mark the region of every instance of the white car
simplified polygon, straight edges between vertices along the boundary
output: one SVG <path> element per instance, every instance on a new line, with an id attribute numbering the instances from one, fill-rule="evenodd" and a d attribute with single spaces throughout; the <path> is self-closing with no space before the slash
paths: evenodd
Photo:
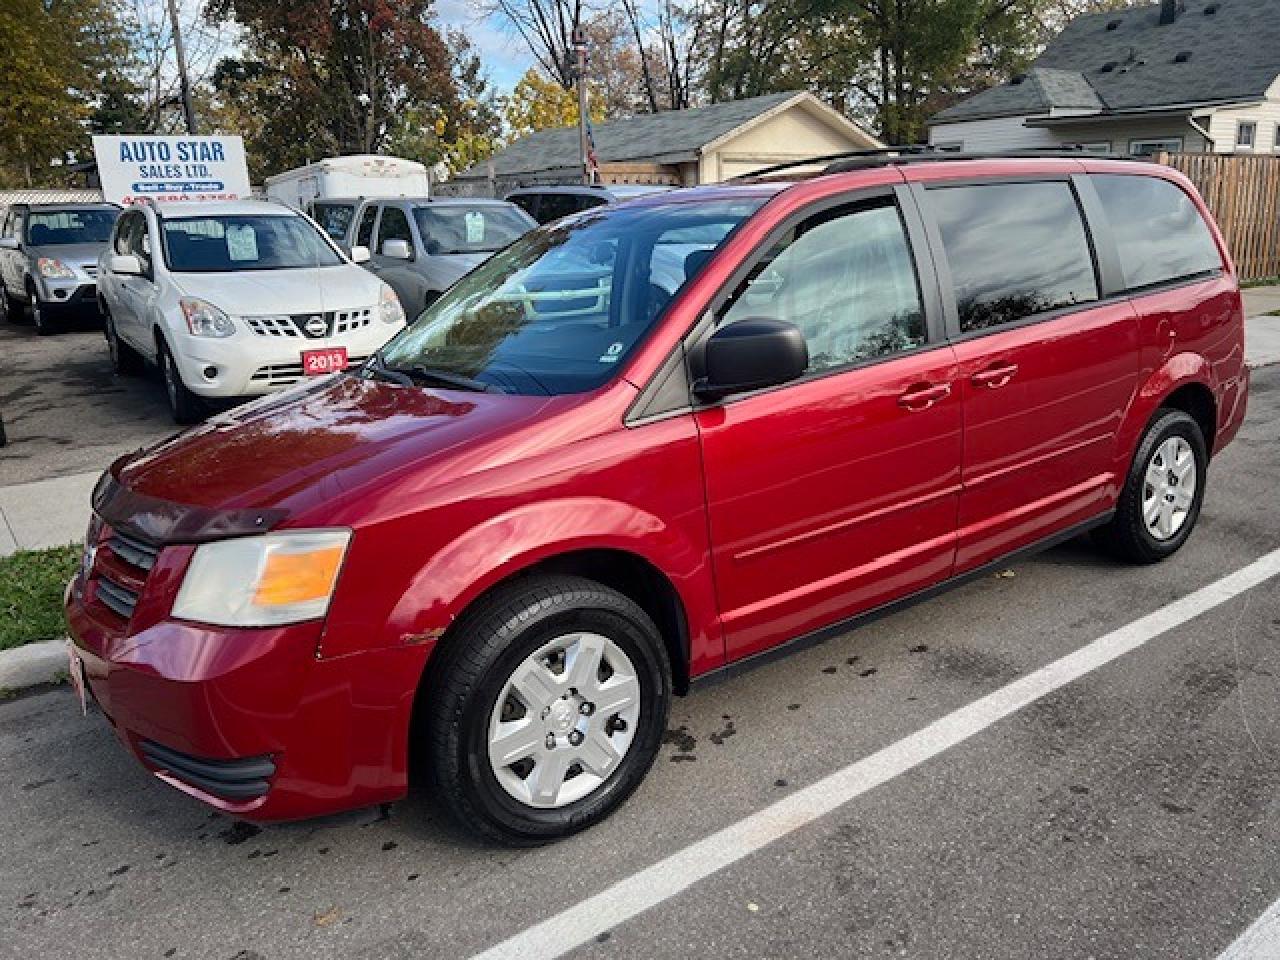
<path id="1" fill-rule="evenodd" d="M 188 424 L 203 418 L 206 399 L 260 395 L 362 362 L 405 326 L 405 315 L 391 287 L 356 264 L 368 260 L 368 250 L 355 248 L 350 259 L 307 217 L 280 204 L 256 201 L 155 203 L 131 207 L 120 216 L 99 265 L 98 288 L 113 365 L 119 374 L 140 373 L 145 359 L 161 370 L 175 421 Z"/>

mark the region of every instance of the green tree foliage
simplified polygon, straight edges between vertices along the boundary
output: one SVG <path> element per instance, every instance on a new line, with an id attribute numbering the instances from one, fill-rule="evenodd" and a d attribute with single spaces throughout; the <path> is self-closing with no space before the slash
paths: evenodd
<path id="1" fill-rule="evenodd" d="M 84 157 L 88 147 L 85 124 L 97 103 L 103 76 L 125 56 L 118 16 L 113 0 L 3 0 L 0 4 L 0 150 L 0 185 L 49 186 L 66 180 L 64 161 Z"/>
<path id="2" fill-rule="evenodd" d="M 432 23 L 432 0 L 212 0 L 209 17 L 233 17 L 244 29 L 243 57 L 223 61 L 213 76 L 222 122 L 245 120 L 251 171 L 254 175 L 277 171 L 330 155 L 378 152 L 386 147 L 400 119 L 408 111 L 434 107 L 449 116 L 458 101 L 449 48 Z"/>
<path id="3" fill-rule="evenodd" d="M 544 129 L 576 126 L 579 118 L 578 99 L 575 91 L 566 89 L 536 68 L 530 68 L 522 77 L 506 102 L 505 119 L 513 134 L 517 136 Z M 597 91 L 593 89 L 589 93 L 589 116 L 593 122 L 601 122 L 605 116 L 604 104 Z"/>

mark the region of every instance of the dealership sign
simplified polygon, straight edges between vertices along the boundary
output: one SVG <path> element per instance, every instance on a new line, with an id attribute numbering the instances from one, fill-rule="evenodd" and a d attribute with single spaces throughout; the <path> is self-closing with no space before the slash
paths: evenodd
<path id="1" fill-rule="evenodd" d="M 147 200 L 220 200 L 249 198 L 251 191 L 242 138 L 237 136 L 93 136 L 93 145 L 103 193 L 107 201 L 122 204 L 138 203 Z"/>

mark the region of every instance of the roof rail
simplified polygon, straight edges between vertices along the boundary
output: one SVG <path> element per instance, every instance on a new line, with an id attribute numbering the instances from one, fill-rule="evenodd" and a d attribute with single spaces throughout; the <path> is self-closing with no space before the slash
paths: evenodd
<path id="1" fill-rule="evenodd" d="M 1116 154 L 1087 152 L 1079 144 L 1048 147 L 1017 148 L 1003 151 L 967 152 L 942 149 L 928 145 L 907 145 L 843 152 L 781 163 L 731 178 L 735 180 L 748 180 L 801 167 L 823 165 L 822 175 L 877 167 L 910 163 L 1023 158 L 1028 157 L 1074 159 L 1083 158 L 1141 161 L 1145 158 Z"/>

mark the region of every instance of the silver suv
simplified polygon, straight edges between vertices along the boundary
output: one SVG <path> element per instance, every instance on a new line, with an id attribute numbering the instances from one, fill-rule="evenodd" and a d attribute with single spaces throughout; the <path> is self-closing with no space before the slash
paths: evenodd
<path id="1" fill-rule="evenodd" d="M 112 204 L 18 204 L 11 206 L 0 221 L 0 312 L 16 323 L 28 309 L 38 334 L 47 335 L 58 331 L 62 319 L 74 312 L 97 313 L 97 261 L 106 246 L 120 209 Z"/>
<path id="2" fill-rule="evenodd" d="M 364 200 L 353 218 L 344 244 L 358 263 L 362 261 L 364 247 L 372 256 L 362 264 L 392 287 L 411 321 L 455 282 L 492 255 L 538 225 L 533 218 L 513 204 L 491 199 L 449 198 L 380 198 Z M 314 210 L 327 225 L 334 219 L 324 211 Z"/>

